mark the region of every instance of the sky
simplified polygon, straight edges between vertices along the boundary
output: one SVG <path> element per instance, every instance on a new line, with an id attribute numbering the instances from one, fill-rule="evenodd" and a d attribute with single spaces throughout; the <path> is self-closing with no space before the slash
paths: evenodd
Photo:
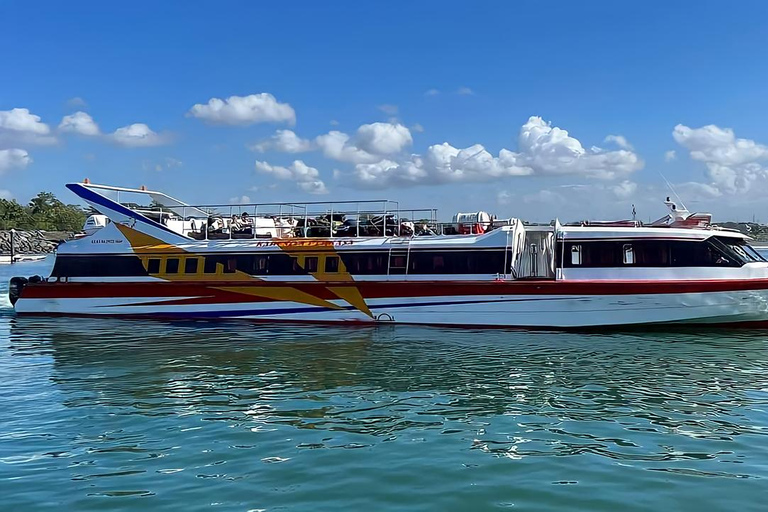
<path id="1" fill-rule="evenodd" d="M 50 190 L 66 202 L 77 201 L 63 186 L 88 177 L 92 182 L 162 190 L 191 204 L 391 199 L 411 208 L 438 207 L 442 218 L 478 210 L 536 221 L 631 218 L 633 204 L 641 221 L 664 216 L 663 198 L 675 194 L 691 210 L 712 212 L 717 220 L 768 220 L 768 1 L 670 1 L 346 2 L 35 2 L 4 0 L 0 6 L 0 196 L 26 202 L 41 190 Z"/>

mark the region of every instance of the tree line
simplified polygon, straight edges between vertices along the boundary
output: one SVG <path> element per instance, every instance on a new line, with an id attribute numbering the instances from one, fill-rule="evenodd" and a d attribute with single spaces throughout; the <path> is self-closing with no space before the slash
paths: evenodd
<path id="1" fill-rule="evenodd" d="M 51 192 L 41 192 L 26 205 L 20 204 L 15 200 L 0 199 L 0 229 L 37 230 L 78 231 L 82 230 L 85 220 L 90 213 L 78 205 L 65 204 L 61 201 Z"/>

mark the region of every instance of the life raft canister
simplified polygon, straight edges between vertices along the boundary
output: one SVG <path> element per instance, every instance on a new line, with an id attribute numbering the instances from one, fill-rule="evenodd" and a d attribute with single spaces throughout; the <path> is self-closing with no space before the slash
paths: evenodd
<path id="1" fill-rule="evenodd" d="M 9 297 L 12 307 L 17 302 L 21 295 L 23 288 L 28 284 L 28 279 L 24 277 L 14 277 L 10 280 L 9 287 Z"/>

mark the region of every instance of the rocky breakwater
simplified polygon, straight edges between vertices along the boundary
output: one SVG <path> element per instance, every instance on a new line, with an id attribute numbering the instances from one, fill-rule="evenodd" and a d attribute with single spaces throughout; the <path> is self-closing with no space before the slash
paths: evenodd
<path id="1" fill-rule="evenodd" d="M 74 234 L 69 232 L 51 231 L 24 231 L 16 230 L 13 236 L 14 244 L 14 251 L 15 255 L 39 255 L 52 253 L 61 242 L 72 238 Z M 11 255 L 11 230 L 2 230 L 0 233 L 0 254 L 5 255 Z"/>

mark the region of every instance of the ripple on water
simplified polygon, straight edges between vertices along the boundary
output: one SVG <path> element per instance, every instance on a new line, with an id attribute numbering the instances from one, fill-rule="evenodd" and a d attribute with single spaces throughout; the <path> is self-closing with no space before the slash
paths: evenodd
<path id="1" fill-rule="evenodd" d="M 702 509 L 758 510 L 768 471 L 768 339 L 765 332 L 577 333 L 459 330 L 388 326 L 383 328 L 273 327 L 244 323 L 170 322 L 16 318 L 3 313 L 0 325 L 8 334 L 0 347 L 0 401 L 5 409 L 0 421 L 0 482 L 13 482 L 3 493 L 10 509 L 52 504 L 79 511 L 106 507 L 167 509 L 220 507 L 229 510 L 358 510 L 372 506 L 410 510 L 458 510 L 509 507 L 544 510 L 578 508 L 601 510 Z"/>

